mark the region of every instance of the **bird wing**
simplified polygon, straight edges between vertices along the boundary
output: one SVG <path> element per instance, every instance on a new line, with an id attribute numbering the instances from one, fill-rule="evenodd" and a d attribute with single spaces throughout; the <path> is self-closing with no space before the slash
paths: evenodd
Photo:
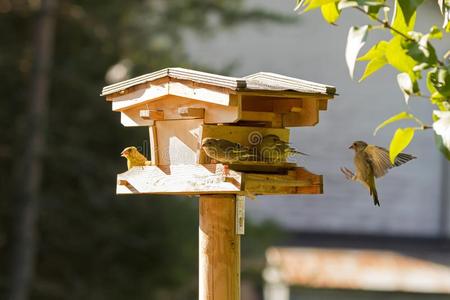
<path id="1" fill-rule="evenodd" d="M 394 165 L 396 167 L 401 165 L 411 160 L 417 158 L 414 156 L 409 154 L 403 153 L 399 153 L 401 154 L 398 154 L 395 160 Z"/>
<path id="2" fill-rule="evenodd" d="M 249 148 L 241 145 L 242 144 L 232 142 L 224 139 L 222 139 L 218 141 L 218 147 L 222 150 L 231 154 L 238 155 L 242 157 L 243 158 L 247 158 L 255 156 L 256 155 L 252 154 Z"/>
<path id="3" fill-rule="evenodd" d="M 241 147 L 240 144 L 236 143 L 223 139 L 219 139 L 217 145 L 218 147 L 224 151 L 239 152 L 240 152 Z"/>
<path id="4" fill-rule="evenodd" d="M 367 155 L 373 169 L 375 177 L 380 177 L 386 174 L 390 168 L 397 167 L 411 160 L 417 158 L 409 154 L 403 153 L 398 154 L 393 164 L 391 164 L 388 150 L 384 148 L 378 146 L 372 145 L 368 145 L 364 151 L 365 151 Z"/>
<path id="5" fill-rule="evenodd" d="M 284 152 L 287 152 L 299 154 L 308 156 L 308 154 L 304 153 L 299 151 L 293 147 L 292 147 L 290 143 L 283 141 L 280 138 L 277 143 L 277 146 L 282 149 L 283 149 Z"/>
<path id="6" fill-rule="evenodd" d="M 390 164 L 389 153 L 386 149 L 373 145 L 368 145 L 364 150 L 367 155 L 368 160 L 372 167 L 375 177 L 380 177 L 384 175 L 388 172 L 389 169 L 393 167 L 391 163 Z"/>

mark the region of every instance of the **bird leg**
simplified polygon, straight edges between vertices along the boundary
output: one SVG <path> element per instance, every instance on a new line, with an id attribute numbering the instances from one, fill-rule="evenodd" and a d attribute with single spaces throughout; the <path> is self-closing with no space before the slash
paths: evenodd
<path id="1" fill-rule="evenodd" d="M 356 180 L 356 177 L 352 171 L 345 167 L 341 167 L 340 170 L 344 175 L 345 175 L 346 179 L 351 180 Z"/>

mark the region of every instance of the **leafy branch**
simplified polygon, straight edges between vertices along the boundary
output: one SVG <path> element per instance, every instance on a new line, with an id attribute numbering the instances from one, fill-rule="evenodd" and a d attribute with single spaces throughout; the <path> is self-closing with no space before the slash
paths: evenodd
<path id="1" fill-rule="evenodd" d="M 426 47 L 422 45 L 417 41 L 406 34 L 397 29 L 390 25 L 388 20 L 387 19 L 383 20 L 376 16 L 370 15 L 367 11 L 362 8 L 358 6 L 357 6 L 353 8 L 366 15 L 372 19 L 376 21 L 382 25 L 382 28 L 388 29 L 403 37 L 406 40 L 417 44 L 417 46 L 425 50 L 426 50 Z M 437 63 L 440 65 L 444 65 L 445 64 L 441 61 L 437 59 Z"/>
<path id="2" fill-rule="evenodd" d="M 383 122 L 376 128 L 375 133 L 388 124 L 407 119 L 414 121 L 418 126 L 397 129 L 391 141 L 390 150 L 391 160 L 394 160 L 397 154 L 409 145 L 413 138 L 416 131 L 421 131 L 433 128 L 435 133 L 437 146 L 450 161 L 450 52 L 448 50 L 441 61 L 437 56 L 436 51 L 430 40 L 441 40 L 444 34 L 450 32 L 450 0 L 437 0 L 444 19 L 442 31 L 435 24 L 427 33 L 423 33 L 414 31 L 418 8 L 425 0 L 393 0 L 394 9 L 391 18 L 389 14 L 390 10 L 386 0 L 297 0 L 296 10 L 305 13 L 313 9 L 320 8 L 324 19 L 329 23 L 335 25 L 341 14 L 341 11 L 347 8 L 354 8 L 380 25 L 351 26 L 348 35 L 345 56 L 350 75 L 353 78 L 356 61 L 368 61 L 360 81 L 364 80 L 386 65 L 390 65 L 398 71 L 397 82 L 403 94 L 407 105 L 411 96 L 422 98 L 427 98 L 430 102 L 434 122 L 432 126 L 426 125 L 411 113 L 403 112 L 392 117 Z M 373 46 L 363 55 L 359 57 L 359 52 L 365 45 L 370 31 L 376 29 L 388 29 L 392 36 L 391 40 L 381 40 Z M 428 97 L 421 93 L 418 82 L 424 78 L 429 92 Z M 380 11 L 384 11 L 384 19 L 379 17 Z"/>

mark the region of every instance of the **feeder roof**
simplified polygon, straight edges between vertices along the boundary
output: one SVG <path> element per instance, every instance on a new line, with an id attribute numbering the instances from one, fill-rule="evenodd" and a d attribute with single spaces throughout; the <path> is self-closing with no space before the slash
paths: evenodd
<path id="1" fill-rule="evenodd" d="M 278 74 L 265 72 L 261 72 L 242 77 L 233 77 L 220 75 L 181 68 L 167 68 L 110 85 L 103 88 L 101 96 L 103 96 L 123 91 L 131 87 L 166 77 L 181 80 L 188 80 L 199 83 L 226 88 L 237 91 L 288 91 L 297 92 L 303 94 L 318 94 L 333 97 L 336 93 L 335 87 L 303 80 Z"/>

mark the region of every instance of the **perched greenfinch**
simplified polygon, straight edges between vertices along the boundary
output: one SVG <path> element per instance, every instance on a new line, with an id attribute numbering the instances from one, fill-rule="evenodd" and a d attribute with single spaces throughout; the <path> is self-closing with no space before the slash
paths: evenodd
<path id="1" fill-rule="evenodd" d="M 258 160 L 269 162 L 285 162 L 289 156 L 296 154 L 307 155 L 307 154 L 297 151 L 295 148 L 291 147 L 289 143 L 281 140 L 278 136 L 273 134 L 269 134 L 264 136 L 259 144 L 256 145 L 256 149 L 258 156 Z"/>
<path id="2" fill-rule="evenodd" d="M 202 142 L 202 147 L 205 152 L 207 156 L 219 162 L 224 163 L 235 163 L 241 161 L 247 161 L 256 159 L 256 155 L 252 153 L 250 149 L 239 144 L 223 139 L 208 138 L 204 138 Z"/>
<path id="3" fill-rule="evenodd" d="M 411 160 L 417 158 L 409 154 L 401 153 L 396 157 L 394 164 L 391 164 L 388 150 L 375 145 L 370 145 L 362 141 L 355 141 L 349 148 L 355 150 L 354 163 L 356 170 L 356 175 L 350 170 L 346 168 L 341 168 L 341 171 L 347 179 L 352 180 L 359 181 L 368 188 L 370 195 L 373 197 L 374 205 L 380 206 L 375 183 L 375 179 L 384 176 L 391 168 L 399 166 Z"/>
<path id="4" fill-rule="evenodd" d="M 148 161 L 146 157 L 138 151 L 136 147 L 132 146 L 126 148 L 121 152 L 121 156 L 126 158 L 127 160 L 127 166 L 129 170 L 133 167 L 138 166 L 147 166 L 151 164 L 151 161 Z"/>

